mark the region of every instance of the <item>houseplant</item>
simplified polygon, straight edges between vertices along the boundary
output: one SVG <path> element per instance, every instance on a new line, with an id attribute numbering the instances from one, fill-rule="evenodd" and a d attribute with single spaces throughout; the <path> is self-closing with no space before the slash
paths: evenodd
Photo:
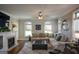
<path id="1" fill-rule="evenodd" d="M 11 30 L 7 27 L 0 27 L 0 32 L 9 32 Z"/>

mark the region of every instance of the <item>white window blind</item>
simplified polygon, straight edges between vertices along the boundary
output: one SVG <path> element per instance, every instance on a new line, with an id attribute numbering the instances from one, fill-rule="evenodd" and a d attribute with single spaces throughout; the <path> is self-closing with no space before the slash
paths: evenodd
<path id="1" fill-rule="evenodd" d="M 74 26 L 75 32 L 79 31 L 79 19 L 75 19 L 77 20 L 74 20 Z"/>
<path id="2" fill-rule="evenodd" d="M 30 22 L 25 22 L 25 37 L 32 36 L 32 23 Z"/>
<path id="3" fill-rule="evenodd" d="M 44 32 L 47 33 L 52 33 L 52 26 L 51 22 L 47 21 L 49 22 L 45 22 Z"/>

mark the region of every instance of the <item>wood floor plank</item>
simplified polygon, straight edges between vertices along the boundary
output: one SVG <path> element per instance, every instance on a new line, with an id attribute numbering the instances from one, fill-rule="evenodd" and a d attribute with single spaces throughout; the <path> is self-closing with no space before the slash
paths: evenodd
<path id="1" fill-rule="evenodd" d="M 9 51 L 8 50 L 8 54 L 17 54 L 23 47 L 25 42 L 23 41 L 25 40 L 18 40 L 18 45 L 14 48 Z"/>

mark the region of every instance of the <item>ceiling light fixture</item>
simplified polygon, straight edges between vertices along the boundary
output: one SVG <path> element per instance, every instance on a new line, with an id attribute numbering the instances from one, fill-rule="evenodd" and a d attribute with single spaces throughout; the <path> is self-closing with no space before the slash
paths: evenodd
<path id="1" fill-rule="evenodd" d="M 38 19 L 41 19 L 39 20 L 43 19 L 43 16 L 41 10 L 38 14 Z"/>

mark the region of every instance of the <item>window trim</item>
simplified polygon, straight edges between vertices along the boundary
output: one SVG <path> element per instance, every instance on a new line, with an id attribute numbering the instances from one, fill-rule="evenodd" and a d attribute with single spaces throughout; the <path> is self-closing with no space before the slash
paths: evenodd
<path id="1" fill-rule="evenodd" d="M 52 30 L 52 24 L 50 21 L 46 21 L 44 24 L 44 34 L 46 30 L 49 34 L 49 30 L 52 34 L 53 33 Z M 47 25 L 51 25 L 51 30 L 45 28 L 46 26 Z M 49 24 L 46 24 L 46 22 L 50 22 Z"/>

